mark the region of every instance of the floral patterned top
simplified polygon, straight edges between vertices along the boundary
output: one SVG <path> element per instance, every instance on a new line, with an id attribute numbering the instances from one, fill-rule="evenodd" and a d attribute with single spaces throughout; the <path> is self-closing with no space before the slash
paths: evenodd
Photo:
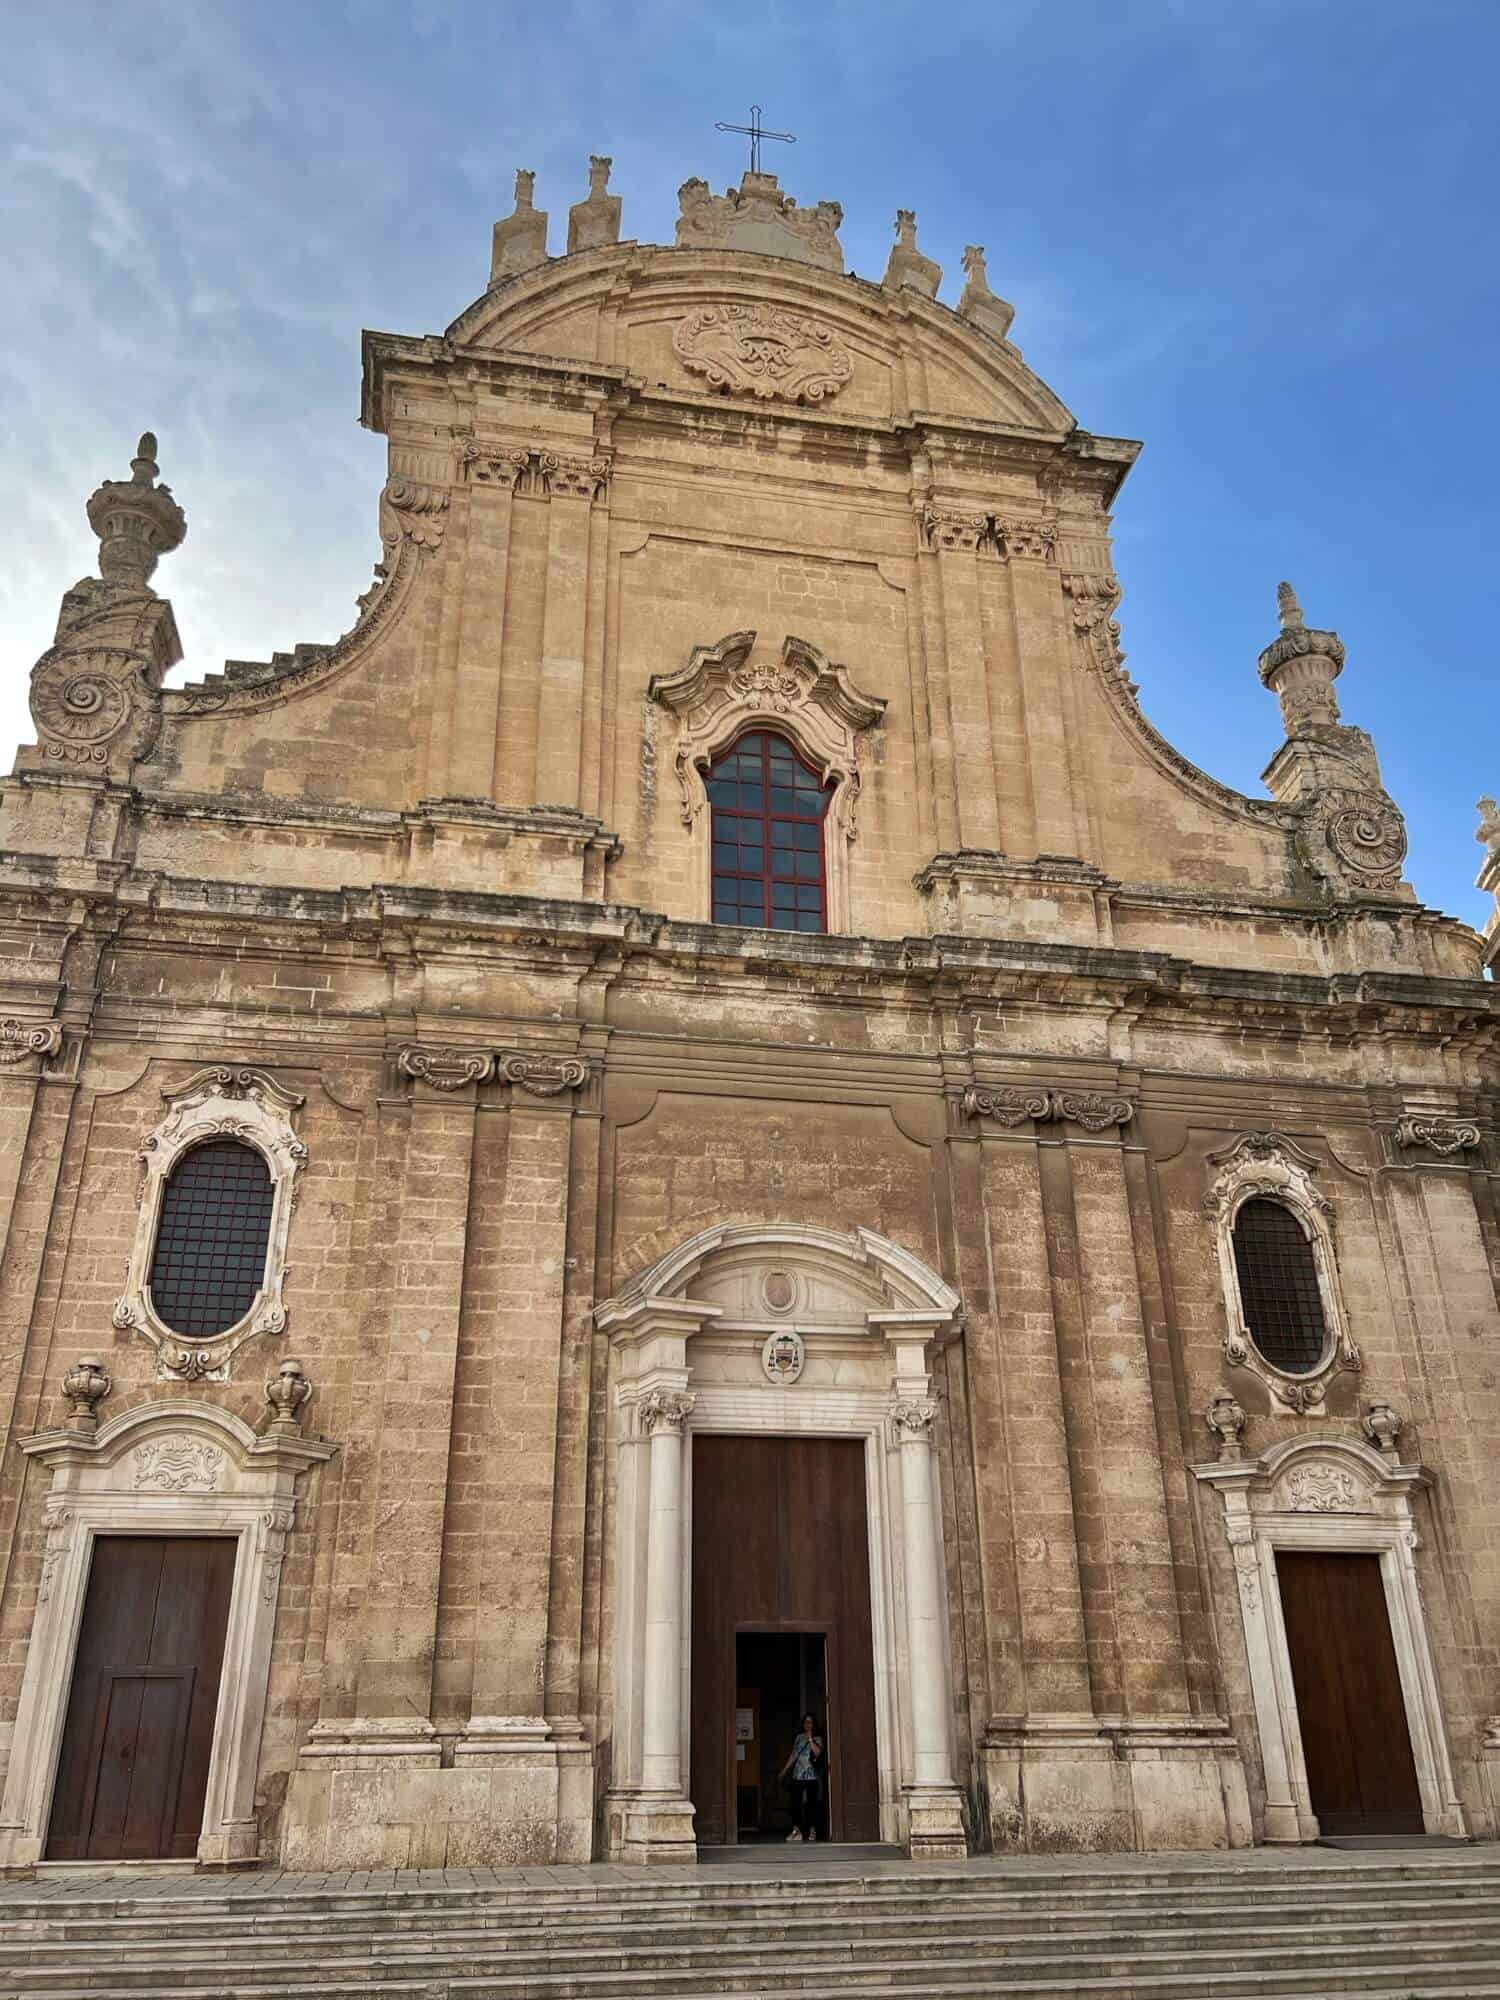
<path id="1" fill-rule="evenodd" d="M 815 1782 L 818 1775 L 815 1762 L 814 1739 L 800 1731 L 795 1738 L 793 1754 L 794 1758 L 792 1776 L 794 1782 Z"/>

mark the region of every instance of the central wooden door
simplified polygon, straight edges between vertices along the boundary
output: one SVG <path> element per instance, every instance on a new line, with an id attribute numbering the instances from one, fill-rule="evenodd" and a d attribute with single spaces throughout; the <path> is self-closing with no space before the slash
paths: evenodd
<path id="1" fill-rule="evenodd" d="M 46 1847 L 49 1860 L 192 1858 L 201 1830 L 235 1558 L 234 1538 L 103 1537 L 95 1541 Z"/>
<path id="2" fill-rule="evenodd" d="M 1425 1830 L 1406 1713 L 1378 1555 L 1276 1551 L 1276 1563 L 1312 1808 L 1323 1834 L 1391 1834 Z"/>
<path id="3" fill-rule="evenodd" d="M 818 1633 L 826 1636 L 829 1835 L 836 1840 L 872 1842 L 880 1837 L 864 1443 L 858 1439 L 697 1436 L 693 1439 L 692 1541 L 691 1786 L 699 1842 L 714 1845 L 736 1841 L 736 1641 L 740 1631 Z"/>

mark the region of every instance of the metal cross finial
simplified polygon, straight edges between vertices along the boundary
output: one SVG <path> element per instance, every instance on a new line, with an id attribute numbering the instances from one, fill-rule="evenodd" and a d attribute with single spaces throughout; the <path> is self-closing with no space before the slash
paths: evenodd
<path id="1" fill-rule="evenodd" d="M 796 135 L 783 132 L 767 131 L 760 123 L 762 107 L 757 104 L 751 106 L 751 121 L 749 125 L 739 125 L 716 120 L 716 130 L 746 135 L 750 138 L 750 173 L 758 174 L 761 170 L 760 146 L 763 138 L 788 143 L 796 143 Z"/>

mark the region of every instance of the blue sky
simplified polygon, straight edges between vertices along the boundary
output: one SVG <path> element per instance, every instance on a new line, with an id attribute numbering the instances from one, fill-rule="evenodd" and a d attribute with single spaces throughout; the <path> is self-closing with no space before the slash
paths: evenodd
<path id="1" fill-rule="evenodd" d="M 1018 307 L 1013 338 L 1086 428 L 1146 441 L 1116 514 L 1124 641 L 1148 714 L 1188 756 L 1250 793 L 1282 733 L 1254 660 L 1274 632 L 1275 582 L 1290 576 L 1312 622 L 1338 628 L 1350 654 L 1339 688 L 1345 719 L 1370 729 L 1412 837 L 1409 874 L 1423 900 L 1479 923 L 1473 800 L 1500 787 L 1494 644 L 1497 247 L 1497 0 L 1115 0 L 695 6 L 671 0 L 548 0 L 546 5 L 239 0 L 9 0 L 0 99 L 4 272 L 0 295 L 0 459 L 8 502 L 0 575 L 0 758 L 29 733 L 25 676 L 50 636 L 60 592 L 94 563 L 82 502 L 101 476 L 122 476 L 141 428 L 159 431 L 163 472 L 188 510 L 189 539 L 154 580 L 173 599 L 188 656 L 177 678 L 345 630 L 374 556 L 384 442 L 357 429 L 360 327 L 439 332 L 486 284 L 490 223 L 509 208 L 514 167 L 533 166 L 558 251 L 592 151 L 613 154 L 626 236 L 669 242 L 682 179 L 738 180 L 741 144 L 712 129 L 760 100 L 768 123 L 800 135 L 769 161 L 800 200 L 840 199 L 848 268 L 879 277 L 896 207 L 911 207 L 954 301 L 965 242 L 986 244 L 992 285 Z"/>

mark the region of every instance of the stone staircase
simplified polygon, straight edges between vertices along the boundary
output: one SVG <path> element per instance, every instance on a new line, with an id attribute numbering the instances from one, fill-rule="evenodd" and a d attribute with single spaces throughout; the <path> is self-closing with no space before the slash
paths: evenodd
<path id="1" fill-rule="evenodd" d="M 1089 1861 L 987 1858 L 960 1869 L 794 1862 L 651 1877 L 614 1868 L 368 1877 L 214 1877 L 59 1871 L 0 1889 L 0 1995 L 161 2000 L 625 2000 L 623 1996 L 798 1995 L 804 2000 L 1047 1995 L 1049 2000 L 1241 2000 L 1357 1993 L 1371 2000 L 1500 1996 L 1500 1847 L 1434 1853 L 1115 1857 Z"/>

